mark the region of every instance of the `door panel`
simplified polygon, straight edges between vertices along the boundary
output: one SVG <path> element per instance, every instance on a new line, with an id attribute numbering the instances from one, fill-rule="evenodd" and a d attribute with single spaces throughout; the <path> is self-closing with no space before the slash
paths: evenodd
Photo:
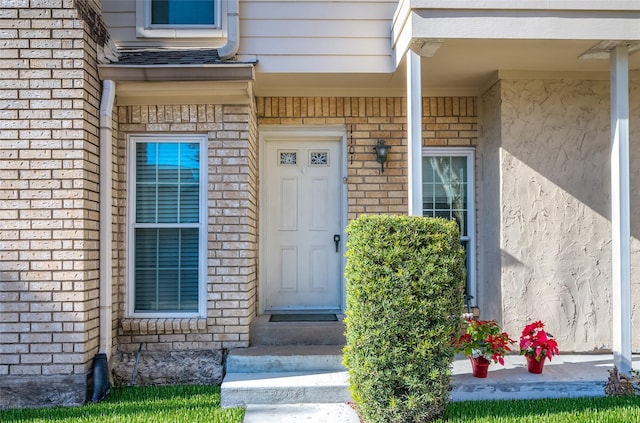
<path id="1" fill-rule="evenodd" d="M 341 247 L 336 251 L 333 235 L 342 233 L 340 141 L 311 142 L 297 141 L 266 141 L 264 151 L 265 181 L 263 181 L 264 203 L 262 219 L 264 242 L 262 265 L 265 269 L 264 298 L 266 310 L 340 309 L 342 296 Z"/>

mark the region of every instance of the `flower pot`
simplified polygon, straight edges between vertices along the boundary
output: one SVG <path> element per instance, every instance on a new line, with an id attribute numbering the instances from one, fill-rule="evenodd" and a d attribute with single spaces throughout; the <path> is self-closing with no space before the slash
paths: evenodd
<path id="1" fill-rule="evenodd" d="M 472 373 L 474 377 L 483 378 L 487 378 L 488 369 L 490 362 L 485 358 L 480 356 L 475 358 L 471 357 L 470 358 L 472 365 Z"/>
<path id="2" fill-rule="evenodd" d="M 537 374 L 541 374 L 543 371 L 544 364 L 546 359 L 546 356 L 541 357 L 541 358 L 538 362 L 533 356 L 525 355 L 525 356 L 527 360 L 528 367 L 528 371 L 531 373 Z"/>

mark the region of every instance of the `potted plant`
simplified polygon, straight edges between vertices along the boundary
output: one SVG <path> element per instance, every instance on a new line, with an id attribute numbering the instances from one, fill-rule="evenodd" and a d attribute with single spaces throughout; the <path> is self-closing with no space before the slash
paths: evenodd
<path id="1" fill-rule="evenodd" d="M 473 370 L 473 376 L 481 378 L 486 377 L 490 359 L 504 366 L 504 355 L 511 351 L 510 344 L 516 342 L 511 339 L 507 333 L 503 331 L 495 320 L 488 321 L 476 319 L 466 319 L 467 328 L 465 333 L 459 337 L 455 344 L 456 351 L 461 353 L 470 358 Z"/>
<path id="2" fill-rule="evenodd" d="M 520 339 L 520 354 L 525 356 L 527 360 L 529 372 L 538 374 L 542 373 L 545 360 L 547 357 L 551 362 L 552 356 L 559 354 L 557 343 L 553 338 L 553 336 L 544 330 L 544 325 L 542 321 L 536 321 L 526 326 L 523 330 Z"/>

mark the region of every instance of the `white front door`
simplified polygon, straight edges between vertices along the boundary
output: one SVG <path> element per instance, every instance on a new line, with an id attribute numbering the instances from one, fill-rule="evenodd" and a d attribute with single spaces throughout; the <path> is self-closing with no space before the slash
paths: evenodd
<path id="1" fill-rule="evenodd" d="M 342 259 L 343 249 L 342 212 L 341 141 L 292 139 L 266 141 L 264 151 L 264 170 L 262 217 L 262 234 L 263 298 L 265 311 L 286 310 L 340 310 L 342 302 Z"/>

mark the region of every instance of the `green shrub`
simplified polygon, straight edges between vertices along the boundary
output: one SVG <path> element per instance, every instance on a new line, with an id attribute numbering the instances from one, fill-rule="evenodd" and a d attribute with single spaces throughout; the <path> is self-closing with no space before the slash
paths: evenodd
<path id="1" fill-rule="evenodd" d="M 345 364 L 349 370 L 351 392 L 360 414 L 368 423 L 411 422 L 429 421 L 442 416 L 449 397 L 451 364 L 454 356 L 452 342 L 457 336 L 463 308 L 463 290 L 465 278 L 464 252 L 461 246 L 457 223 L 442 219 L 402 216 L 361 216 L 350 223 L 348 230 L 348 248 L 345 274 L 347 289 Z"/>

